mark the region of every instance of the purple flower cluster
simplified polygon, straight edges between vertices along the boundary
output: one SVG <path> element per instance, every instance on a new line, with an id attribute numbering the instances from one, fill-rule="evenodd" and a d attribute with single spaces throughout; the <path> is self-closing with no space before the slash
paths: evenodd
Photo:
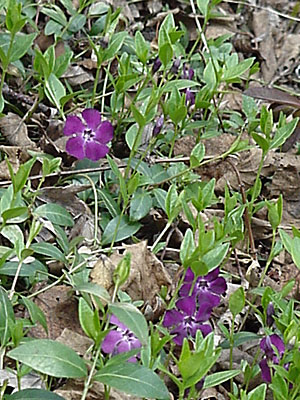
<path id="1" fill-rule="evenodd" d="M 212 309 L 220 303 L 220 295 L 224 294 L 227 288 L 226 280 L 219 276 L 219 268 L 217 268 L 206 275 L 196 278 L 192 270 L 188 267 L 183 284 L 179 291 L 180 299 L 175 303 L 175 308 L 167 311 L 163 321 L 163 326 L 171 329 L 170 333 L 175 336 L 173 340 L 178 345 L 182 345 L 184 338 L 195 338 L 197 330 L 201 330 L 204 337 L 212 331 L 210 324 L 204 324 L 211 316 Z"/>
<path id="2" fill-rule="evenodd" d="M 132 350 L 141 347 L 141 343 L 139 340 L 124 324 L 120 322 L 116 316 L 112 315 L 110 319 L 111 324 L 115 325 L 116 329 L 111 330 L 105 337 L 102 343 L 102 347 L 101 348 L 104 353 L 114 355 Z M 136 356 L 129 358 L 129 362 L 137 362 Z"/>
<path id="3" fill-rule="evenodd" d="M 95 109 L 87 108 L 82 113 L 82 118 L 75 116 L 68 116 L 64 128 L 64 134 L 67 136 L 71 136 L 66 145 L 66 151 L 71 155 L 79 159 L 87 158 L 93 161 L 97 161 L 105 156 L 110 151 L 106 144 L 113 139 L 113 132 L 114 130 L 112 124 L 108 121 L 101 121 L 101 114 Z"/>
<path id="4" fill-rule="evenodd" d="M 284 353 L 285 349 L 284 343 L 280 337 L 276 334 L 272 334 L 263 338 L 260 343 L 260 347 L 264 354 L 264 358 L 260 361 L 259 365 L 261 370 L 262 379 L 267 383 L 271 383 L 271 370 L 269 364 L 274 364 L 278 365 Z"/>

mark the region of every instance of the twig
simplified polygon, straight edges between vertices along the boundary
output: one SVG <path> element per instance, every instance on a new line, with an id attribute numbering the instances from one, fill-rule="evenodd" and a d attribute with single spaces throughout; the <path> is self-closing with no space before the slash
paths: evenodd
<path id="1" fill-rule="evenodd" d="M 48 175 L 47 174 L 47 178 L 54 177 L 66 177 L 74 175 L 101 172 L 106 171 L 112 169 L 107 165 L 100 167 L 66 171 L 55 172 Z M 154 160 L 153 161 L 154 164 L 166 163 L 175 162 L 188 162 L 190 159 L 190 157 L 182 157 L 178 158 L 162 158 Z M 28 180 L 33 181 L 31 180 L 39 179 L 43 178 L 43 174 L 38 174 L 40 175 L 35 175 L 28 177 Z M 6 186 L 10 184 L 12 180 L 0 181 L 0 186 Z M 210 160 L 217 156 L 205 156 L 203 160 Z M 127 167 L 127 164 L 122 164 L 117 167 L 121 169 Z"/>

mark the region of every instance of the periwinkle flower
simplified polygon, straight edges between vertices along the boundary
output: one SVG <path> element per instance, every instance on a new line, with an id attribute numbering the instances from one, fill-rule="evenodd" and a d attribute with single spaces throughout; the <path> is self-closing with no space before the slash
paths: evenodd
<path id="1" fill-rule="evenodd" d="M 152 72 L 153 74 L 157 72 L 161 66 L 162 64 L 158 56 L 154 61 L 152 69 Z"/>
<path id="2" fill-rule="evenodd" d="M 195 95 L 188 87 L 185 92 L 186 96 L 186 97 L 185 101 L 186 105 L 194 105 L 195 103 Z"/>
<path id="3" fill-rule="evenodd" d="M 183 79 L 187 79 L 192 80 L 194 76 L 194 72 L 193 68 L 187 68 L 186 64 L 184 63 L 183 67 L 182 76 Z"/>
<path id="4" fill-rule="evenodd" d="M 141 343 L 137 337 L 122 323 L 118 319 L 116 316 L 112 315 L 110 319 L 110 323 L 116 326 L 116 329 L 111 330 L 105 337 L 102 343 L 101 349 L 105 353 L 110 354 L 113 356 L 120 353 L 127 352 L 133 349 L 139 348 L 141 347 Z M 136 356 L 129 358 L 129 362 L 137 362 Z"/>
<path id="5" fill-rule="evenodd" d="M 204 302 L 197 307 L 195 296 L 189 296 L 181 299 L 176 302 L 176 308 L 167 311 L 163 321 L 163 326 L 171 329 L 170 333 L 175 336 L 173 340 L 176 344 L 181 346 L 184 338 L 195 338 L 197 330 L 201 330 L 204 337 L 212 331 L 211 325 L 202 323 L 209 319 L 212 311 L 212 305 L 208 302 Z"/>
<path id="6" fill-rule="evenodd" d="M 267 307 L 266 314 L 266 322 L 268 327 L 271 327 L 273 325 L 274 321 L 273 315 L 275 314 L 275 310 L 272 302 L 270 302 Z"/>
<path id="7" fill-rule="evenodd" d="M 276 334 L 271 335 L 266 337 L 261 340 L 260 345 L 261 350 L 265 352 L 265 357 L 260 361 L 259 365 L 261 370 L 262 378 L 265 382 L 270 383 L 271 381 L 271 371 L 269 366 L 269 362 L 272 362 L 274 364 L 278 364 L 285 351 L 285 347 L 283 342 L 281 338 Z M 273 349 L 276 348 L 277 352 Z"/>
<path id="8" fill-rule="evenodd" d="M 220 301 L 220 295 L 224 294 L 227 290 L 227 286 L 226 282 L 224 278 L 218 276 L 220 271 L 218 267 L 204 276 L 199 276 L 194 283 L 195 276 L 191 268 L 187 269 L 183 285 L 179 291 L 179 295 L 182 296 L 195 295 L 200 305 L 204 302 L 210 303 L 214 307 L 219 305 Z"/>
<path id="9" fill-rule="evenodd" d="M 177 75 L 180 65 L 181 61 L 180 58 L 176 58 L 173 63 L 171 67 L 171 72 L 175 75 Z"/>
<path id="10" fill-rule="evenodd" d="M 96 161 L 104 157 L 109 152 L 109 148 L 105 144 L 112 140 L 114 130 L 112 124 L 108 121 L 101 122 L 101 117 L 100 112 L 95 109 L 87 108 L 82 113 L 82 118 L 75 116 L 68 116 L 64 128 L 64 134 L 71 137 L 66 144 L 66 151 L 71 155 L 78 159 L 82 159 L 85 157 L 93 161 Z"/>
<path id="11" fill-rule="evenodd" d="M 159 134 L 160 133 L 164 123 L 164 117 L 163 115 L 159 117 L 156 122 L 153 129 L 153 135 L 155 136 Z"/>

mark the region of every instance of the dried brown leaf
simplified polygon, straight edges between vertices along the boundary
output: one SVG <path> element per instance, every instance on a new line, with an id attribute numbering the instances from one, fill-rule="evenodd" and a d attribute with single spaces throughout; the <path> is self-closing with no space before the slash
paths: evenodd
<path id="1" fill-rule="evenodd" d="M 122 290 L 128 293 L 133 300 L 142 300 L 154 309 L 158 306 L 157 300 L 158 294 L 163 284 L 171 291 L 172 282 L 171 278 L 161 261 L 158 260 L 157 257 L 148 250 L 146 240 L 133 245 L 124 245 L 125 252 L 131 252 L 131 266 L 129 278 L 122 287 Z M 104 287 L 109 291 L 113 291 L 113 274 L 116 267 L 123 256 L 119 253 L 113 253 L 110 258 L 102 257 L 96 264 L 91 274 L 92 281 Z"/>
<path id="2" fill-rule="evenodd" d="M 24 121 L 16 114 L 9 112 L 7 115 L 0 119 L 0 128 L 1 132 L 5 137 L 10 145 L 34 149 L 36 149 L 36 145 L 28 136 L 27 127 Z"/>

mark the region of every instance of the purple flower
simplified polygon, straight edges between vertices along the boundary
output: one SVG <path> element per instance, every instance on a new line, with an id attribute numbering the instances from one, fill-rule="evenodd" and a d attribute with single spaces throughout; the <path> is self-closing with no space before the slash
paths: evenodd
<path id="1" fill-rule="evenodd" d="M 78 159 L 82 159 L 85 157 L 93 161 L 96 161 L 104 157 L 109 152 L 109 148 L 105 145 L 113 138 L 113 125 L 108 121 L 101 122 L 101 116 L 98 110 L 91 109 L 85 109 L 82 113 L 82 119 L 77 116 L 68 116 L 64 128 L 64 134 L 71 137 L 66 144 L 66 151 L 71 155 Z"/>
<path id="2" fill-rule="evenodd" d="M 283 354 L 284 354 L 285 348 L 284 344 L 281 338 L 277 334 L 273 334 L 265 337 L 261 340 L 260 345 L 261 350 L 265 352 L 265 357 L 260 361 L 259 365 L 261 370 L 262 378 L 264 381 L 270 383 L 271 381 L 271 371 L 269 366 L 269 362 L 274 364 L 278 364 Z M 274 348 L 278 349 L 276 352 Z"/>
<path id="3" fill-rule="evenodd" d="M 110 319 L 110 323 L 115 324 L 117 328 L 109 332 L 105 337 L 102 343 L 102 351 L 113 356 L 119 353 L 127 352 L 133 349 L 139 348 L 141 347 L 141 343 L 137 337 L 122 323 L 118 319 L 116 316 L 112 315 Z M 137 362 L 136 356 L 129 358 L 129 362 Z"/>
<path id="4" fill-rule="evenodd" d="M 272 302 L 270 302 L 267 307 L 266 314 L 266 320 L 267 326 L 271 327 L 273 325 L 274 321 L 273 315 L 275 314 L 275 310 Z"/>
<path id="5" fill-rule="evenodd" d="M 185 92 L 186 96 L 186 100 L 185 101 L 186 105 L 194 105 L 195 103 L 195 96 L 193 92 L 188 88 L 187 88 Z"/>
<path id="6" fill-rule="evenodd" d="M 211 326 L 207 324 L 203 324 L 203 322 L 207 321 L 210 317 L 212 309 L 212 305 L 208 302 L 203 302 L 197 309 L 195 297 L 193 296 L 189 296 L 176 301 L 176 309 L 168 310 L 165 315 L 162 326 L 173 329 L 169 332 L 173 335 L 177 335 L 173 339 L 176 344 L 181 346 L 184 338 L 195 338 L 197 330 L 201 330 L 202 334 L 205 336 L 211 332 L 212 330 Z"/>
<path id="7" fill-rule="evenodd" d="M 183 66 L 182 77 L 183 79 L 187 79 L 192 80 L 194 76 L 194 70 L 191 68 L 187 68 L 185 62 Z"/>
<path id="8" fill-rule="evenodd" d="M 163 126 L 164 122 L 164 116 L 162 116 L 164 115 L 160 116 L 157 120 L 153 129 L 153 135 L 155 136 L 159 134 Z"/>
<path id="9" fill-rule="evenodd" d="M 152 72 L 153 74 L 157 72 L 161 66 L 162 64 L 158 56 L 154 61 L 152 69 Z"/>
<path id="10" fill-rule="evenodd" d="M 227 289 L 227 285 L 225 279 L 221 277 L 218 277 L 219 273 L 219 268 L 217 268 L 207 274 L 207 275 L 198 277 L 194 284 L 194 274 L 190 267 L 188 268 L 185 275 L 184 282 L 179 292 L 180 296 L 184 297 L 190 295 L 195 295 L 200 305 L 204 302 L 210 303 L 212 307 L 218 306 L 220 302 L 220 295 L 225 293 Z"/>
<path id="11" fill-rule="evenodd" d="M 170 71 L 175 75 L 177 74 L 180 66 L 181 61 L 180 58 L 176 58 L 173 63 L 171 67 L 171 70 Z"/>

